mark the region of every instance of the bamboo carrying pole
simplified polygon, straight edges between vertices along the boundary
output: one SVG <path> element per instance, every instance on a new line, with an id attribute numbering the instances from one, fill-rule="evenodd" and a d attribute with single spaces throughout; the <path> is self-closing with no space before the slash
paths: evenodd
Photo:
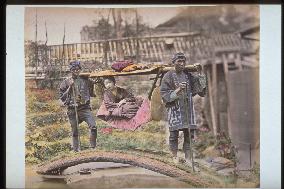
<path id="1" fill-rule="evenodd" d="M 162 74 L 163 72 L 163 74 L 171 70 L 172 70 L 176 69 L 172 66 L 157 65 L 147 70 L 149 71 L 141 70 L 137 70 L 129 72 L 116 72 L 113 70 L 109 70 L 90 72 L 86 72 L 80 73 L 80 76 L 91 77 L 95 77 L 114 76 L 125 76 L 134 75 L 157 74 L 160 69 Z M 202 65 L 199 63 L 197 63 L 193 65 L 187 65 L 184 69 L 190 72 L 197 72 L 198 70 L 198 66 Z"/>

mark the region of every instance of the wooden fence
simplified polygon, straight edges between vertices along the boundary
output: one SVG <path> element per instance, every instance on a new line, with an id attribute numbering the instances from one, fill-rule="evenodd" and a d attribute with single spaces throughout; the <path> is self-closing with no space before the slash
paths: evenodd
<path id="1" fill-rule="evenodd" d="M 106 60 L 108 64 L 118 59 L 117 58 L 117 51 L 118 43 L 120 43 L 124 54 L 124 59 L 131 59 L 136 60 L 136 55 L 138 52 L 139 62 L 160 62 L 167 63 L 174 52 L 184 52 L 189 59 L 193 61 L 212 59 L 215 55 L 217 53 L 221 51 L 234 51 L 247 52 L 254 49 L 252 41 L 244 40 L 237 34 L 233 33 L 210 36 L 188 33 L 183 33 L 181 34 L 173 34 L 156 36 L 139 38 L 124 38 L 120 40 L 114 39 L 104 40 L 85 43 L 80 43 L 48 46 L 47 55 L 48 59 L 52 60 L 57 59 L 64 60 L 64 65 L 68 64 L 71 60 L 92 61 L 102 63 Z"/>

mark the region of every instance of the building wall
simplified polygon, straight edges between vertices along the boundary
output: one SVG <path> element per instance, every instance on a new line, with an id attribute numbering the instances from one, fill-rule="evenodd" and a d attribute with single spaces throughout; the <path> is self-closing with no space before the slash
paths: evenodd
<path id="1" fill-rule="evenodd" d="M 230 122 L 229 125 L 230 135 L 234 144 L 238 147 L 239 151 L 237 155 L 241 163 L 240 167 L 243 169 L 249 168 L 249 160 L 251 155 L 251 164 L 255 161 L 259 161 L 259 133 L 260 129 L 259 102 L 259 69 L 248 69 L 250 70 L 235 71 L 228 74 L 229 105 Z"/>

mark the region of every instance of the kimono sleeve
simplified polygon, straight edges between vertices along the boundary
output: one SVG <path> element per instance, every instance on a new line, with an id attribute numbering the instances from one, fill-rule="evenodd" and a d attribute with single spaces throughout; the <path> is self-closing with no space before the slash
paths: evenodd
<path id="1" fill-rule="evenodd" d="M 160 93 L 162 98 L 165 103 L 168 103 L 173 101 L 177 98 L 176 97 L 174 86 L 171 81 L 171 76 L 169 72 L 167 73 L 166 73 L 162 80 L 160 89 Z"/>
<path id="2" fill-rule="evenodd" d="M 122 114 L 122 108 L 117 106 L 118 103 L 115 103 L 114 99 L 110 97 L 112 96 L 108 95 L 108 92 L 105 92 L 104 95 L 104 102 L 105 106 L 109 112 L 109 115 L 114 116 L 120 117 Z"/>
<path id="3" fill-rule="evenodd" d="M 124 99 L 128 102 L 135 102 L 136 100 L 133 94 L 130 92 L 124 89 L 122 89 L 123 96 L 122 94 L 123 98 Z"/>
<path id="4" fill-rule="evenodd" d="M 67 83 L 65 79 L 60 85 L 59 90 L 59 98 L 62 102 L 64 105 L 68 105 L 70 101 L 70 97 L 69 90 L 70 92 L 70 87 L 71 86 L 67 85 Z"/>

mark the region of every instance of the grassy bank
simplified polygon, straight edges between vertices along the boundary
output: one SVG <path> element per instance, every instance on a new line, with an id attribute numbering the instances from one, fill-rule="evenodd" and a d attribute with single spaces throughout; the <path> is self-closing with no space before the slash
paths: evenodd
<path id="1" fill-rule="evenodd" d="M 31 89 L 26 89 L 26 150 L 25 157 L 26 164 L 35 165 L 52 159 L 59 156 L 63 157 L 67 155 L 72 155 L 71 144 L 71 128 L 65 112 L 66 108 L 61 106 L 57 92 L 45 89 L 41 90 Z M 97 150 L 106 151 L 115 151 L 144 154 L 153 154 L 156 159 L 163 160 L 164 157 L 171 159 L 167 143 L 167 129 L 164 121 L 151 121 L 135 131 L 127 131 L 115 129 L 111 129 L 103 120 L 96 119 L 98 131 L 97 146 Z M 231 177 L 221 177 L 210 173 L 205 176 L 215 181 L 217 177 L 225 186 L 235 187 L 240 185 L 244 187 L 246 183 L 252 183 L 251 185 L 259 183 L 259 165 L 255 165 L 252 174 L 243 178 L 241 184 L 237 183 L 241 181 Z M 210 132 L 199 132 L 198 139 L 195 144 L 195 148 L 200 157 L 205 157 L 204 152 L 210 147 L 223 146 L 227 142 L 221 140 L 217 142 Z M 89 131 L 86 122 L 80 125 L 80 136 L 82 149 L 87 151 L 89 144 Z M 101 102 L 98 98 L 92 98 L 91 103 L 94 115 L 99 107 Z M 179 148 L 182 149 L 182 140 L 180 140 Z M 231 153 L 227 153 L 226 156 L 230 158 Z M 185 169 L 182 165 L 179 169 Z"/>

